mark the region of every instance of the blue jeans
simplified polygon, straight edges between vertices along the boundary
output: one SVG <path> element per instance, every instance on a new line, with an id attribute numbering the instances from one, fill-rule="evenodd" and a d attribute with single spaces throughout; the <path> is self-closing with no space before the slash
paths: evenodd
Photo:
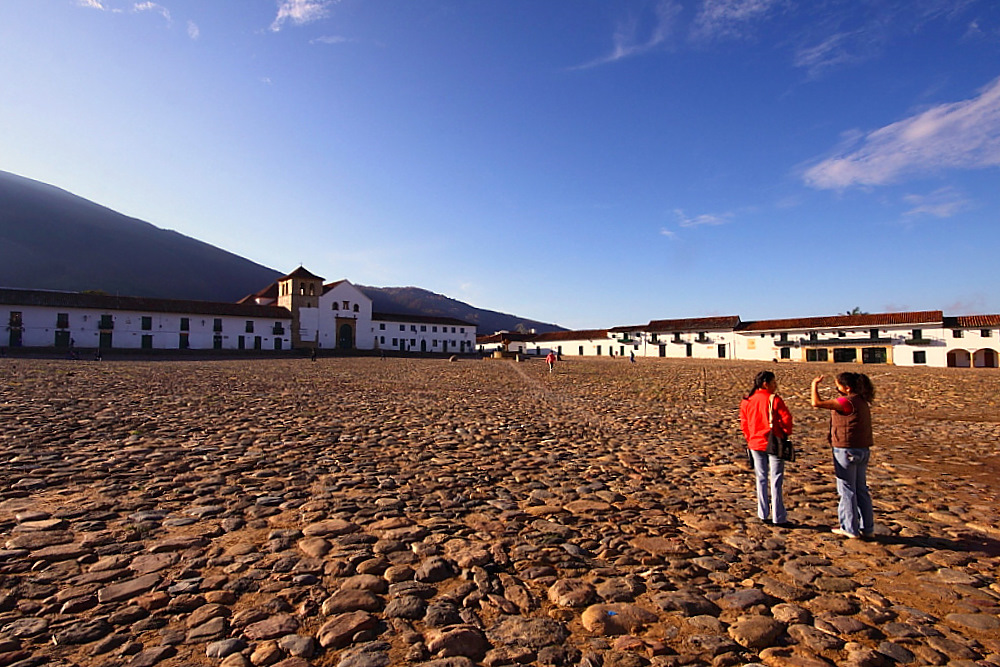
<path id="1" fill-rule="evenodd" d="M 754 461 L 754 469 L 756 477 L 757 507 L 758 518 L 765 520 L 770 517 L 775 524 L 785 523 L 788 519 L 782 497 L 784 461 L 775 456 L 768 455 L 767 452 L 751 450 Z"/>
<path id="2" fill-rule="evenodd" d="M 873 507 L 866 479 L 866 473 L 871 450 L 863 448 L 833 448 L 833 459 L 839 497 L 838 514 L 841 529 L 853 535 L 866 534 L 873 532 Z"/>

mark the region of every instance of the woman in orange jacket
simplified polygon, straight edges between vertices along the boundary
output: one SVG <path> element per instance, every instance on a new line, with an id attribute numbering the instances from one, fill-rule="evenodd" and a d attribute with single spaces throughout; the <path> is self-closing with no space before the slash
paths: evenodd
<path id="1" fill-rule="evenodd" d="M 778 435 L 790 436 L 792 429 L 792 416 L 781 397 L 777 395 L 777 382 L 774 372 L 762 371 L 755 376 L 753 387 L 740 404 L 740 418 L 742 430 L 753 460 L 756 477 L 757 515 L 760 520 L 778 525 L 787 523 L 787 515 L 782 496 L 784 462 L 779 457 L 767 454 L 768 435 L 773 428 Z"/>

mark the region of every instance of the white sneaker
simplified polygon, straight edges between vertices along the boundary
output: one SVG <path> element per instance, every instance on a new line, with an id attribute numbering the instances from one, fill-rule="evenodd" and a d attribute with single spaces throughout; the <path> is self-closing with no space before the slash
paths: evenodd
<path id="1" fill-rule="evenodd" d="M 830 530 L 834 534 L 846 537 L 850 539 L 859 539 L 861 535 L 851 533 L 841 528 L 834 528 Z"/>

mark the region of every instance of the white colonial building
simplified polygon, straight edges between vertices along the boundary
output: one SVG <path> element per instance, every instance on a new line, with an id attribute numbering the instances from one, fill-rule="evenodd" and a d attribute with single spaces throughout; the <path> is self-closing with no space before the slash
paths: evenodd
<path id="1" fill-rule="evenodd" d="M 479 339 L 480 350 L 489 351 L 490 345 L 540 355 L 551 351 L 570 356 L 620 356 L 749 360 L 821 363 L 828 362 L 912 366 L 1000 368 L 1000 315 L 945 317 L 940 310 L 764 320 L 744 322 L 737 316 L 654 320 L 645 325 L 622 326 L 604 330 L 566 331 L 533 335 L 521 334 L 499 334 Z"/>
<path id="2" fill-rule="evenodd" d="M 0 341 L 0 347 L 108 350 L 273 350 L 306 349 L 323 350 L 386 350 L 454 354 L 471 353 L 475 350 L 476 326 L 454 318 L 417 315 L 396 315 L 373 312 L 371 299 L 346 279 L 324 285 L 323 279 L 301 267 L 237 303 L 188 301 L 35 290 L 0 289 L 0 322 L 6 322 L 6 338 Z M 386 335 L 387 327 L 403 332 Z"/>
<path id="3" fill-rule="evenodd" d="M 114 296 L 99 294 L 34 290 L 0 289 L 0 322 L 6 323 L 6 335 L 1 343 L 8 348 L 54 348 L 69 351 L 80 348 L 145 350 L 162 349 L 187 350 L 281 350 L 291 348 L 290 313 L 282 308 L 255 305 Z"/>

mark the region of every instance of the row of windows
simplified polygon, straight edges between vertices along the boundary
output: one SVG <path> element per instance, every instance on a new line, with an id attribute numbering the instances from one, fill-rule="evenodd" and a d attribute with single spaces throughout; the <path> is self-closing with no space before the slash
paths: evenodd
<path id="1" fill-rule="evenodd" d="M 109 330 L 114 329 L 114 320 L 112 315 L 101 314 L 98 329 Z M 70 328 L 69 319 L 69 313 L 56 313 L 56 329 L 66 329 Z M 141 330 L 150 332 L 153 328 L 153 316 L 141 316 L 140 321 Z M 10 327 L 23 327 L 22 312 L 11 312 Z M 190 318 L 181 316 L 179 324 L 180 331 L 190 331 Z M 213 318 L 213 332 L 223 332 L 223 318 Z M 282 322 L 274 322 L 272 329 L 273 335 L 284 335 L 284 328 Z M 251 320 L 245 320 L 245 333 L 254 333 L 255 322 Z M 87 320 L 87 315 L 82 315 L 83 322 Z M 202 319 L 202 326 L 206 321 Z"/>
<path id="2" fill-rule="evenodd" d="M 427 332 L 427 325 L 420 325 L 419 332 Z M 386 327 L 385 323 L 379 323 L 379 331 L 385 331 Z M 399 324 L 399 331 L 406 331 L 406 324 Z M 410 332 L 417 332 L 417 325 L 410 325 Z M 441 329 L 441 333 L 448 333 L 448 327 L 442 325 Z M 465 327 L 460 327 L 458 332 L 462 334 L 466 334 Z M 438 326 L 432 326 L 432 333 L 438 333 Z M 456 327 L 451 327 L 451 333 L 456 333 Z"/>
<path id="3" fill-rule="evenodd" d="M 55 331 L 54 344 L 56 348 L 75 348 L 75 340 L 71 338 L 69 331 Z M 113 335 L 110 331 L 101 333 L 99 339 L 99 348 L 104 349 L 109 349 L 113 347 Z M 177 349 L 190 349 L 189 333 L 179 333 L 177 341 Z M 143 334 L 141 338 L 141 349 L 153 350 L 153 334 Z M 263 337 L 255 336 L 252 341 L 252 349 L 263 350 Z M 223 349 L 223 337 L 216 334 L 213 338 L 213 348 L 219 350 Z M 238 349 L 243 350 L 248 349 L 248 342 L 242 334 L 238 339 Z M 273 338 L 273 349 L 282 350 L 282 338 Z"/>
<path id="4" fill-rule="evenodd" d="M 342 303 L 343 310 L 348 311 L 352 310 L 352 307 L 349 301 L 345 300 Z M 331 309 L 335 311 L 340 310 L 339 304 L 335 301 L 331 304 Z M 353 304 L 353 312 L 357 313 L 360 312 L 360 304 Z"/>
<path id="5" fill-rule="evenodd" d="M 964 330 L 960 329 L 956 329 L 952 331 L 952 338 L 964 338 Z M 980 329 L 980 336 L 986 338 L 987 338 L 992 336 L 992 329 Z"/>

